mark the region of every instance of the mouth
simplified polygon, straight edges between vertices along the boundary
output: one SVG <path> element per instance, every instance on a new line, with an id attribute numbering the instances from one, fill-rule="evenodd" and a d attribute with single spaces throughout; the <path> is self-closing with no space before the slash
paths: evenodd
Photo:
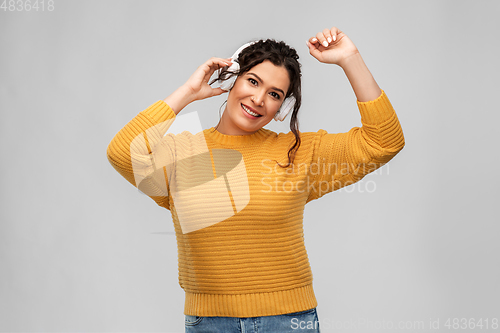
<path id="1" fill-rule="evenodd" d="M 246 114 L 252 116 L 253 118 L 257 118 L 263 116 L 256 112 L 252 109 L 243 104 L 241 104 L 242 108 Z"/>

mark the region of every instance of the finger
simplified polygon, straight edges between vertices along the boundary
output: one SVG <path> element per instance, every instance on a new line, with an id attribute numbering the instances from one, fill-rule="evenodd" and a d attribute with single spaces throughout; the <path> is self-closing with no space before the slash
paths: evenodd
<path id="1" fill-rule="evenodd" d="M 333 42 L 332 34 L 330 30 L 331 29 L 324 29 L 323 31 L 323 35 L 324 35 L 328 43 L 329 44 Z"/>
<path id="2" fill-rule="evenodd" d="M 317 33 L 316 37 L 321 45 L 326 48 L 329 44 L 324 35 L 323 32 L 318 32 L 320 33 Z"/>
<path id="3" fill-rule="evenodd" d="M 313 45 L 313 46 L 317 48 L 320 45 L 318 39 L 315 37 L 311 37 L 307 42 Z"/>
<path id="4" fill-rule="evenodd" d="M 202 66 L 203 76 L 202 82 L 208 82 L 208 81 L 213 74 L 215 72 L 216 68 L 213 68 L 213 63 L 209 62 L 210 63 L 206 63 Z"/>
<path id="5" fill-rule="evenodd" d="M 227 60 L 227 59 L 218 58 L 212 57 L 214 58 L 210 58 L 204 65 L 204 69 L 203 67 L 205 73 L 204 77 L 204 81 L 208 81 L 215 71 L 226 66 L 230 65 Z"/>
<path id="6" fill-rule="evenodd" d="M 310 51 L 313 50 L 317 49 L 320 45 L 320 44 L 317 38 L 315 37 L 313 37 L 306 41 L 306 45 L 307 45 Z"/>
<path id="7" fill-rule="evenodd" d="M 221 67 L 230 66 L 231 62 L 230 59 L 216 58 L 215 57 L 214 68 L 216 63 L 218 68 Z"/>
<path id="8" fill-rule="evenodd" d="M 306 45 L 307 45 L 310 52 L 311 52 L 312 48 L 316 47 L 309 41 L 311 40 L 306 40 Z"/>
<path id="9" fill-rule="evenodd" d="M 332 27 L 330 30 L 330 32 L 332 36 L 333 41 L 335 42 L 337 40 L 337 36 L 342 32 L 336 27 Z"/>
<path id="10" fill-rule="evenodd" d="M 221 94 L 229 92 L 225 90 L 224 90 L 219 87 L 217 88 L 212 88 L 212 97 L 215 96 L 221 95 Z"/>
<path id="11" fill-rule="evenodd" d="M 227 59 L 212 57 L 204 64 L 208 66 L 208 67 L 212 69 L 216 69 L 230 65 L 230 63 L 229 59 Z"/>
<path id="12" fill-rule="evenodd" d="M 223 58 L 221 59 L 224 64 L 224 66 L 230 66 L 232 63 L 232 59 L 230 58 Z"/>
<path id="13" fill-rule="evenodd" d="M 318 49 L 319 45 L 319 43 L 315 37 L 317 46 L 309 41 L 310 40 L 306 41 L 306 43 L 309 48 L 309 52 L 312 56 L 321 61 L 321 57 L 322 57 L 321 53 Z"/>

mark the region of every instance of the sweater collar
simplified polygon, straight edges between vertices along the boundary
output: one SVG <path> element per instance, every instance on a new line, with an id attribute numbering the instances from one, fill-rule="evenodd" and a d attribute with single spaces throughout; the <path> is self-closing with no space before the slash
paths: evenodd
<path id="1" fill-rule="evenodd" d="M 228 135 L 221 133 L 213 127 L 204 130 L 206 136 L 216 142 L 220 144 L 227 145 L 237 145 L 239 146 L 244 145 L 248 146 L 249 145 L 256 144 L 262 142 L 269 137 L 272 131 L 262 128 L 256 132 L 252 134 L 246 135 Z"/>

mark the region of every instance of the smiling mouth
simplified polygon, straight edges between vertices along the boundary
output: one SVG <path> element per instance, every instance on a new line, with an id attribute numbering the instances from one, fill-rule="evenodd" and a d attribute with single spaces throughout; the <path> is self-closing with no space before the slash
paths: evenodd
<path id="1" fill-rule="evenodd" d="M 244 111 L 248 113 L 248 114 L 253 116 L 255 117 L 259 117 L 263 116 L 250 110 L 243 104 L 241 104 L 242 107 Z"/>

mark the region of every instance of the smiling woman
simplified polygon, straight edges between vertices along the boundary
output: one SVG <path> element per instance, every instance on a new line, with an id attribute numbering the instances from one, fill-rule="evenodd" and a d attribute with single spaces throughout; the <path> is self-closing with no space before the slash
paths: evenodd
<path id="1" fill-rule="evenodd" d="M 303 228 L 304 206 L 309 202 L 358 181 L 391 160 L 405 146 L 404 137 L 398 118 L 385 92 L 379 88 L 354 45 L 344 33 L 334 27 L 318 33 L 307 41 L 310 54 L 322 63 L 339 65 L 344 71 L 356 95 L 362 127 L 354 127 L 346 133 L 329 133 L 321 129 L 316 132 L 299 133 L 297 117 L 301 102 L 301 73 L 297 52 L 283 42 L 260 40 L 240 48 L 232 58 L 211 58 L 199 67 L 184 84 L 163 100 L 159 100 L 141 112 L 116 134 L 108 146 L 107 157 L 112 166 L 133 185 L 152 198 L 158 205 L 171 211 L 178 248 L 179 283 L 185 292 L 184 314 L 186 332 L 296 332 L 298 323 L 316 323 L 312 325 L 299 325 L 301 332 L 319 332 L 319 322 L 316 310 L 317 302 L 312 283 L 312 273 L 305 247 Z M 191 102 L 227 93 L 229 89 L 226 107 L 218 125 L 195 134 L 185 131 L 177 135 L 166 132 L 181 110 Z M 284 120 L 291 113 L 290 132 L 278 134 L 263 127 L 272 120 Z M 218 75 L 214 82 L 222 82 L 221 87 L 213 88 L 208 82 L 216 70 Z"/>
<path id="2" fill-rule="evenodd" d="M 230 60 L 234 63 L 229 67 L 227 66 L 222 70 L 217 71 L 219 76 L 209 84 L 222 80 L 221 88 L 230 90 L 226 110 L 230 109 L 229 105 L 234 89 L 235 81 L 247 80 L 257 89 L 246 92 L 252 102 L 237 107 L 243 109 L 246 116 L 254 112 L 253 116 L 259 118 L 258 108 L 266 108 L 267 111 L 258 122 L 251 122 L 253 129 L 243 128 L 234 122 L 231 116 L 223 116 L 216 128 L 220 133 L 234 135 L 246 135 L 254 133 L 272 120 L 272 118 L 283 121 L 291 111 L 290 129 L 295 138 L 294 142 L 287 152 L 288 160 L 286 166 L 290 166 L 293 161 L 296 152 L 300 146 L 301 140 L 298 127 L 298 113 L 301 103 L 301 73 L 298 53 L 295 50 L 282 41 L 276 41 L 272 39 L 268 39 L 248 43 L 239 48 Z M 273 109 L 277 103 L 279 104 L 275 113 Z M 224 123 L 228 123 L 226 128 L 220 128 Z M 266 95 L 270 95 L 275 98 L 270 100 Z M 274 116 L 270 117 L 269 111 L 274 112 Z M 263 96 L 255 96 L 259 93 Z M 258 106 L 253 108 L 254 104 Z"/>

